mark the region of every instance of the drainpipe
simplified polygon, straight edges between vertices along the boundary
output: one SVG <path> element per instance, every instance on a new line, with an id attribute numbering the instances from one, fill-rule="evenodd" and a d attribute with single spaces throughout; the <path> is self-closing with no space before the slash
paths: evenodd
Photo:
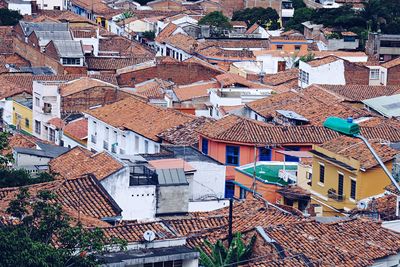
<path id="1" fill-rule="evenodd" d="M 233 212 L 233 198 L 230 198 L 229 201 L 229 220 L 227 221 L 229 221 L 228 225 L 229 224 L 228 235 L 228 239 L 229 247 L 231 243 L 233 238 L 232 231 Z"/>

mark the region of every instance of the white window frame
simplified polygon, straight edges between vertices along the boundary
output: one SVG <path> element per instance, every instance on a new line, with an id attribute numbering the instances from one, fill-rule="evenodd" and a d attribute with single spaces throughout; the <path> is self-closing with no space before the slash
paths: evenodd
<path id="1" fill-rule="evenodd" d="M 380 72 L 380 70 L 378 69 L 370 69 L 369 76 L 370 80 L 379 80 Z"/>
<path id="2" fill-rule="evenodd" d="M 318 181 L 317 179 L 317 184 L 322 187 L 324 187 L 325 184 L 320 182 L 320 177 L 321 175 L 320 170 L 320 166 L 323 166 L 324 168 L 324 182 L 325 180 L 325 169 L 326 171 L 325 166 L 325 164 L 321 162 L 318 162 L 319 166 L 318 165 L 319 171 L 319 176 L 317 177 Z"/>
<path id="3" fill-rule="evenodd" d="M 355 196 L 356 198 L 357 190 L 357 179 L 353 177 L 350 176 L 349 179 L 350 177 L 350 187 L 349 200 L 352 202 L 356 203 L 356 199 L 353 199 L 351 196 L 351 180 L 355 181 L 356 183 L 356 187 Z"/>

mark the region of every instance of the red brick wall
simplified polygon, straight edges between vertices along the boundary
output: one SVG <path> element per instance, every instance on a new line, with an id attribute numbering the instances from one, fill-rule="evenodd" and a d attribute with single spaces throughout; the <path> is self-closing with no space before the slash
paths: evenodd
<path id="1" fill-rule="evenodd" d="M 104 87 L 94 87 L 87 90 L 76 93 L 68 96 L 62 97 L 61 104 L 61 110 L 62 116 L 72 113 L 79 113 L 90 108 L 94 106 L 110 104 L 123 99 L 130 96 L 129 94 L 120 90 L 116 89 L 112 87 L 102 86 Z"/>
<path id="2" fill-rule="evenodd" d="M 352 62 L 344 61 L 345 75 L 346 84 L 353 84 L 368 85 L 369 83 L 369 70 L 368 68 L 364 66 L 360 66 L 353 63 Z"/>
<path id="3" fill-rule="evenodd" d="M 135 86 L 133 85 L 139 83 L 155 78 L 159 78 L 165 80 L 171 79 L 175 83 L 180 85 L 187 84 L 203 80 L 208 80 L 220 74 L 220 72 L 206 67 L 199 64 L 191 63 L 163 63 L 153 67 L 149 68 L 120 74 L 118 77 L 118 83 L 123 86 Z"/>
<path id="4" fill-rule="evenodd" d="M 40 49 L 39 42 L 35 33 L 36 32 L 32 32 L 28 37 L 28 44 L 33 47 L 37 50 L 40 51 Z"/>
<path id="5" fill-rule="evenodd" d="M 387 85 L 400 85 L 400 66 L 396 66 L 389 69 L 388 68 L 387 75 Z"/>
<path id="6" fill-rule="evenodd" d="M 64 74 L 87 74 L 87 67 L 85 66 L 64 66 Z"/>
<path id="7" fill-rule="evenodd" d="M 15 35 L 19 40 L 24 41 L 25 41 L 25 37 L 22 29 L 19 23 L 18 24 L 14 26 L 14 29 Z"/>
<path id="8" fill-rule="evenodd" d="M 57 51 L 53 42 L 51 41 L 50 41 L 45 48 L 44 53 L 45 54 L 50 57 L 58 61 L 61 59 L 59 57 Z"/>

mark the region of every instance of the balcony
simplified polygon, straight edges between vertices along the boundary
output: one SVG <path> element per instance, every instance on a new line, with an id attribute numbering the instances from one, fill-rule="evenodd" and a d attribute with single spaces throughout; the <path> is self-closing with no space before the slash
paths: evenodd
<path id="1" fill-rule="evenodd" d="M 136 165 L 134 166 L 130 166 L 130 177 L 129 186 L 144 185 L 156 185 L 158 182 L 158 177 L 156 172 L 150 169 L 143 165 Z"/>
<path id="2" fill-rule="evenodd" d="M 52 109 L 51 105 L 45 105 L 42 109 L 43 113 L 48 114 L 50 114 L 52 110 Z"/>
<path id="3" fill-rule="evenodd" d="M 342 194 L 341 195 L 337 193 L 335 189 L 332 188 L 328 190 L 328 197 L 339 202 L 341 202 L 345 200 L 345 196 L 346 195 Z"/>

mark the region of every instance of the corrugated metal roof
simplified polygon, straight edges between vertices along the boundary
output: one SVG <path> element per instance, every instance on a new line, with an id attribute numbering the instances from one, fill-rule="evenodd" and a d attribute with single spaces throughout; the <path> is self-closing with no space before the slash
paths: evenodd
<path id="1" fill-rule="evenodd" d="M 400 115 L 400 94 L 396 94 L 396 95 L 378 97 L 365 100 L 362 101 L 365 105 L 379 113 L 384 116 L 389 118 L 394 117 L 399 117 Z"/>
<path id="2" fill-rule="evenodd" d="M 53 42 L 58 52 L 60 57 L 82 57 L 84 56 L 81 43 L 80 41 L 66 40 L 54 40 Z"/>
<path id="3" fill-rule="evenodd" d="M 35 29 L 35 33 L 39 40 L 39 45 L 41 46 L 45 46 L 49 42 L 52 40 L 73 40 L 71 34 L 68 30 L 66 31 L 36 31 Z"/>
<path id="4" fill-rule="evenodd" d="M 20 21 L 20 24 L 25 33 L 26 36 L 30 35 L 33 31 L 68 31 L 69 29 L 68 23 L 54 23 L 44 22 L 36 23 L 30 22 Z"/>
<path id="5" fill-rule="evenodd" d="M 158 175 L 158 181 L 160 185 L 171 185 L 188 184 L 188 180 L 187 182 L 185 175 L 184 170 L 183 168 L 177 169 L 179 168 L 175 168 L 173 169 L 157 169 L 156 171 Z"/>
<path id="6" fill-rule="evenodd" d="M 298 120 L 308 122 L 308 119 L 307 119 L 303 116 L 293 111 L 287 110 L 276 110 L 276 112 L 289 119 Z"/>

